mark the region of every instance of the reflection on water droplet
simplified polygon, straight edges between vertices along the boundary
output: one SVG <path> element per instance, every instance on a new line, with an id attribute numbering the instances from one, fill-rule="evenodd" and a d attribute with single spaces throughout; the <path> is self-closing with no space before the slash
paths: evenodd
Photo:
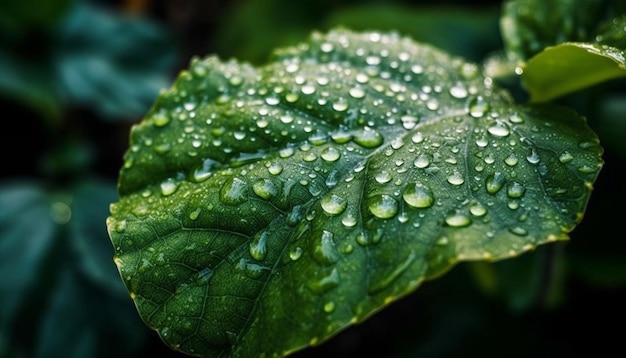
<path id="1" fill-rule="evenodd" d="M 503 186 L 505 181 L 505 176 L 500 172 L 495 172 L 494 174 L 489 176 L 486 180 L 486 189 L 489 194 L 494 194 L 498 192 Z"/>
<path id="2" fill-rule="evenodd" d="M 334 235 L 330 232 L 326 230 L 323 230 L 319 238 L 312 242 L 312 255 L 315 260 L 319 263 L 323 265 L 330 265 L 338 261 L 340 257 L 337 251 L 336 246 L 334 240 Z"/>
<path id="3" fill-rule="evenodd" d="M 491 126 L 488 128 L 488 132 L 492 135 L 498 137 L 505 137 L 509 135 L 510 131 L 508 127 L 505 123 L 501 122 L 497 122 L 495 125 Z"/>
<path id="4" fill-rule="evenodd" d="M 465 181 L 461 173 L 457 171 L 454 171 L 447 179 L 448 182 L 453 185 L 458 185 L 456 186 L 463 184 Z"/>
<path id="5" fill-rule="evenodd" d="M 415 116 L 409 115 L 405 115 L 401 117 L 402 124 L 404 128 L 408 130 L 412 129 L 416 126 L 419 121 L 419 118 Z"/>
<path id="6" fill-rule="evenodd" d="M 567 151 L 565 151 L 560 155 L 559 159 L 561 163 L 567 163 L 574 159 L 573 155 L 571 154 Z"/>
<path id="7" fill-rule="evenodd" d="M 368 206 L 371 213 L 375 216 L 381 219 L 386 219 L 390 218 L 394 216 L 398 213 L 398 204 L 396 200 L 391 196 L 384 194 L 379 195 L 375 195 L 369 198 L 368 199 Z"/>
<path id="8" fill-rule="evenodd" d="M 415 167 L 420 168 L 425 168 L 429 166 L 430 164 L 430 160 L 427 154 L 422 154 L 416 158 L 414 162 Z"/>
<path id="9" fill-rule="evenodd" d="M 189 218 L 192 220 L 196 220 L 199 216 L 202 210 L 201 208 L 197 208 L 197 209 L 189 213 Z"/>
<path id="10" fill-rule="evenodd" d="M 347 213 L 342 219 L 342 224 L 346 227 L 352 227 L 356 225 L 357 221 L 356 217 L 350 213 Z"/>
<path id="11" fill-rule="evenodd" d="M 417 182 L 407 186 L 404 191 L 403 196 L 404 201 L 409 205 L 416 208 L 426 208 L 432 206 L 434 202 L 434 197 L 432 192 L 430 188 L 423 184 Z"/>
<path id="12" fill-rule="evenodd" d="M 480 217 L 486 215 L 487 211 L 488 211 L 486 207 L 480 203 L 476 202 L 469 207 L 469 209 L 470 213 L 475 216 Z"/>
<path id="13" fill-rule="evenodd" d="M 251 241 L 249 247 L 249 253 L 254 259 L 258 261 L 262 261 L 266 257 L 267 251 L 267 239 L 268 235 L 269 235 L 267 231 L 263 231 L 263 232 L 256 234 Z"/>
<path id="14" fill-rule="evenodd" d="M 341 154 L 336 148 L 332 147 L 328 147 L 321 151 L 321 158 L 326 161 L 329 162 L 333 162 L 339 159 L 341 155 Z"/>
<path id="15" fill-rule="evenodd" d="M 255 194 L 264 199 L 269 199 L 276 196 L 278 191 L 277 187 L 271 180 L 267 179 L 258 179 L 253 185 L 253 190 Z"/>
<path id="16" fill-rule="evenodd" d="M 521 184 L 517 182 L 513 182 L 508 185 L 507 195 L 511 198 L 518 198 L 522 197 L 525 192 L 525 187 Z"/>
<path id="17" fill-rule="evenodd" d="M 295 152 L 295 149 L 292 147 L 285 147 L 287 148 L 280 149 L 279 152 L 279 156 L 282 158 L 288 158 L 292 156 Z"/>
<path id="18" fill-rule="evenodd" d="M 388 171 L 384 170 L 376 174 L 375 179 L 378 183 L 383 184 L 387 183 L 392 180 L 393 177 L 392 176 Z"/>
<path id="19" fill-rule="evenodd" d="M 354 142 L 366 148 L 374 148 L 380 146 L 383 142 L 383 136 L 378 132 L 374 130 L 370 129 L 366 129 L 354 136 Z"/>
<path id="20" fill-rule="evenodd" d="M 303 251 L 302 248 L 298 247 L 294 247 L 289 253 L 289 256 L 291 260 L 295 261 L 299 259 L 302 255 Z"/>
<path id="21" fill-rule="evenodd" d="M 328 301 L 330 302 L 325 303 L 323 308 L 326 313 L 330 313 L 334 311 L 335 309 L 335 303 L 332 301 Z"/>
<path id="22" fill-rule="evenodd" d="M 511 166 L 515 166 L 518 162 L 518 159 L 516 155 L 515 154 L 510 154 L 507 158 L 506 157 L 504 161 L 507 165 Z"/>
<path id="23" fill-rule="evenodd" d="M 531 153 L 526 158 L 528 162 L 532 164 L 536 164 L 540 161 L 539 157 L 537 153 L 534 149 L 531 149 Z"/>
<path id="24" fill-rule="evenodd" d="M 488 102 L 481 96 L 473 97 L 473 98 L 469 100 L 467 109 L 470 115 L 475 118 L 479 118 L 485 115 L 490 109 Z"/>
<path id="25" fill-rule="evenodd" d="M 360 87 L 353 87 L 355 88 L 351 88 L 349 91 L 350 96 L 357 99 L 361 99 L 361 98 L 365 97 L 365 91 Z"/>
<path id="26" fill-rule="evenodd" d="M 237 205 L 242 203 L 247 200 L 247 183 L 244 179 L 237 177 L 231 177 L 226 180 L 224 184 L 221 188 L 219 194 L 220 199 L 224 204 L 231 205 Z"/>
<path id="27" fill-rule="evenodd" d="M 456 98 L 462 99 L 467 97 L 468 93 L 467 89 L 460 83 L 458 83 L 451 87 L 449 91 L 450 95 Z"/>
<path id="28" fill-rule="evenodd" d="M 268 169 L 268 172 L 273 175 L 277 175 L 281 173 L 283 169 L 283 167 L 280 163 L 276 162 L 271 164 L 270 164 L 267 169 Z"/>
<path id="29" fill-rule="evenodd" d="M 152 117 L 154 125 L 157 127 L 163 127 L 169 123 L 170 121 L 170 117 L 163 113 L 157 113 Z"/>
<path id="30" fill-rule="evenodd" d="M 447 216 L 445 219 L 446 224 L 453 227 L 466 227 L 470 225 L 472 221 L 471 220 L 468 216 L 458 213 L 454 213 L 452 214 Z"/>
<path id="31" fill-rule="evenodd" d="M 514 227 L 509 229 L 509 232 L 519 236 L 524 236 L 528 235 L 528 231 L 527 230 L 523 228 L 518 226 L 519 227 Z"/>
<path id="32" fill-rule="evenodd" d="M 179 185 L 173 178 L 169 178 L 161 182 L 160 186 L 161 190 L 161 194 L 164 196 L 168 196 L 173 194 L 178 189 L 178 185 Z"/>
<path id="33" fill-rule="evenodd" d="M 320 201 L 322 208 L 327 214 L 332 215 L 337 215 L 342 213 L 346 209 L 347 205 L 347 200 L 344 198 L 334 194 L 330 194 L 332 195 L 327 195 L 323 197 Z"/>

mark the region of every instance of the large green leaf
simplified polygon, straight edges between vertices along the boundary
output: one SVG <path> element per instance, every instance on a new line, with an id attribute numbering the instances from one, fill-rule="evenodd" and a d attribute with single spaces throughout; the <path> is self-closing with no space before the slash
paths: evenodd
<path id="1" fill-rule="evenodd" d="M 518 106 L 488 78 L 483 78 L 475 65 L 394 33 L 337 31 L 313 34 L 308 42 L 276 52 L 271 62 L 260 68 L 214 57 L 195 58 L 170 89 L 163 91 L 143 121 L 132 129 L 129 148 L 119 179 L 119 200 L 113 203 L 107 225 L 116 253 L 114 260 L 142 318 L 174 349 L 197 356 L 283 356 L 309 345 L 319 344 L 348 326 L 361 321 L 392 302 L 414 291 L 425 280 L 437 277 L 462 260 L 492 261 L 513 257 L 548 242 L 563 240 L 582 218 L 594 182 L 602 165 L 602 151 L 596 136 L 581 117 L 566 109 L 548 105 Z"/>

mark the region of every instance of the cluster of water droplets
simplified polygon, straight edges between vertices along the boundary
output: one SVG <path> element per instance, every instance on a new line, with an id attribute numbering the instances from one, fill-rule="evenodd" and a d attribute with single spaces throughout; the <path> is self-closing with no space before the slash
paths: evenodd
<path id="1" fill-rule="evenodd" d="M 123 168 L 128 171 L 149 167 L 151 161 L 180 166 L 140 193 L 143 201 L 132 213 L 144 218 L 159 201 L 202 195 L 202 189 L 190 194 L 189 187 L 203 188 L 213 200 L 185 208 L 183 221 L 206 223 L 208 212 L 217 223 L 220 210 L 234 215 L 242 227 L 262 213 L 251 209 L 263 203 L 263 210 L 271 210 L 289 226 L 289 243 L 269 224 L 250 235 L 243 256 L 234 261 L 236 269 L 255 280 L 271 272 L 273 245 L 288 245 L 285 259 L 292 263 L 313 260 L 320 268 L 303 283 L 306 290 L 322 296 L 342 284 L 344 258 L 362 247 L 371 247 L 399 236 L 415 236 L 416 229 L 436 227 L 442 235 L 432 238 L 435 249 L 455 247 L 460 240 L 471 241 L 478 247 L 495 237 L 494 217 L 511 216 L 503 230 L 521 239 L 508 248 L 511 255 L 530 249 L 535 242 L 530 234 L 537 219 L 559 220 L 543 214 L 537 199 L 544 194 L 537 185 L 555 169 L 535 143 L 551 129 L 537 120 L 532 126 L 522 113 L 506 111 L 497 106 L 502 99 L 492 88 L 491 80 L 480 78 L 477 67 L 445 57 L 395 36 L 372 33 L 355 37 L 339 32 L 330 36 L 314 36 L 311 43 L 300 46 L 298 56 L 286 55 L 268 67 L 254 71 L 235 64 L 222 64 L 220 78 L 212 80 L 216 94 L 211 98 L 203 98 L 183 84 L 203 83 L 202 79 L 215 70 L 213 61 L 196 61 L 180 79 L 179 87 L 162 95 L 169 107 L 155 109 L 143 124 L 134 129 L 133 142 Z M 398 263 L 369 283 L 368 292 L 373 295 L 392 285 L 418 258 L 411 250 Z M 583 163 L 572 150 L 556 152 L 557 162 L 564 166 L 575 165 L 578 173 L 593 175 L 599 167 Z M 199 267 L 194 277 L 195 285 L 208 285 L 216 272 L 210 267 Z M 455 233 L 478 226 L 485 232 L 482 238 L 467 238 Z M 342 302 L 330 298 L 322 303 L 323 312 L 336 313 Z M 126 231 L 127 222 L 119 219 L 110 226 L 121 235 Z M 163 257 L 138 263 L 146 272 Z M 582 141 L 579 149 L 596 148 L 595 141 Z M 554 188 L 553 195 L 566 195 L 571 187 Z M 491 252 L 481 251 L 481 257 L 490 257 Z M 441 251 L 454 256 L 453 249 Z"/>

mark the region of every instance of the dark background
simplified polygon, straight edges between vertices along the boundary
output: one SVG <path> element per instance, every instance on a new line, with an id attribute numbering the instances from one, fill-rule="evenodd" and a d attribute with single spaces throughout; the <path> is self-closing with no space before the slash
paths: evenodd
<path id="1" fill-rule="evenodd" d="M 0 151 L 2 158 L 0 184 L 0 357 L 184 357 L 165 346 L 156 335 L 142 324 L 117 276 L 112 260 L 113 251 L 104 226 L 109 203 L 116 200 L 115 186 L 131 126 L 142 118 L 162 88 L 168 87 L 193 56 L 212 54 L 262 65 L 273 48 L 302 42 L 312 30 L 326 30 L 340 24 L 356 29 L 396 30 L 478 63 L 503 48 L 499 25 L 501 1 L 418 1 L 359 1 L 217 0 L 105 1 L 31 0 L 0 3 Z M 489 264 L 462 264 L 359 325 L 350 328 L 320 346 L 297 352 L 293 357 L 333 357 L 356 356 L 395 357 L 556 357 L 601 356 L 623 351 L 626 292 L 626 237 L 624 224 L 626 143 L 624 82 L 613 81 L 558 100 L 585 115 L 605 146 L 605 165 L 598 179 L 583 221 L 572 233 L 570 242 L 547 245 L 513 260 Z M 47 205 L 42 218 L 36 215 L 38 205 Z"/>

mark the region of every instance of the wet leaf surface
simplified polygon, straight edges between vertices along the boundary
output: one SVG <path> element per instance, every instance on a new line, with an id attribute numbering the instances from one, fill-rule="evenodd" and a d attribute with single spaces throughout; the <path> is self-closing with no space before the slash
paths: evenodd
<path id="1" fill-rule="evenodd" d="M 458 262 L 470 260 L 494 261 L 517 256 L 542 244 L 565 239 L 582 217 L 594 182 L 602 166 L 602 148 L 583 118 L 564 108 L 542 105 L 515 105 L 507 93 L 482 76 L 477 66 L 396 34 L 337 30 L 324 34 L 314 33 L 306 43 L 276 51 L 270 63 L 258 68 L 212 56 L 194 59 L 169 90 L 163 91 L 143 121 L 133 128 L 119 183 L 120 199 L 112 205 L 107 225 L 116 252 L 115 261 L 143 320 L 173 349 L 199 356 L 283 356 L 310 345 L 317 345 L 418 288 L 422 282 L 445 273 Z"/>

